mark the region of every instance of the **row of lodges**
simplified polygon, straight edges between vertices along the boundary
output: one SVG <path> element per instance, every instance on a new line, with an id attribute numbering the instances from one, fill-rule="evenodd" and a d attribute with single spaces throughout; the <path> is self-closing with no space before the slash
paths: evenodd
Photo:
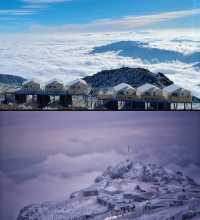
<path id="1" fill-rule="evenodd" d="M 22 104 L 27 102 L 27 96 L 31 96 L 33 97 L 37 96 L 37 101 L 42 108 L 46 106 L 50 103 L 51 103 L 51 97 L 54 97 L 54 103 L 56 95 L 60 99 L 59 104 L 63 106 L 64 107 L 72 106 L 73 104 L 72 95 L 75 96 L 81 96 L 85 99 L 86 99 L 90 91 L 90 89 L 88 85 L 85 81 L 81 79 L 75 80 L 66 85 L 65 85 L 63 81 L 57 79 L 53 79 L 49 81 L 44 85 L 41 84 L 38 80 L 33 79 L 26 81 L 23 83 L 21 88 L 17 89 L 14 93 L 15 98 L 15 102 L 19 104 Z"/>
<path id="2" fill-rule="evenodd" d="M 116 86 L 112 88 L 107 88 L 98 90 L 95 94 L 97 98 L 102 99 L 111 99 L 115 98 L 119 100 L 140 99 L 145 99 L 149 100 L 154 99 L 158 99 L 162 100 L 163 98 L 173 102 L 192 102 L 192 95 L 190 91 L 182 88 L 175 84 L 165 87 L 161 89 L 152 84 L 146 83 L 139 87 L 134 88 L 130 85 L 126 83 L 121 83 Z M 91 89 L 85 80 L 79 79 L 75 80 L 70 83 L 66 85 L 60 80 L 54 78 L 45 84 L 44 91 L 52 93 L 58 93 L 66 92 L 72 95 L 88 95 Z M 21 91 L 39 92 L 41 89 L 40 82 L 36 80 L 28 80 L 23 83 Z"/>
<path id="3" fill-rule="evenodd" d="M 25 103 L 27 95 L 37 95 L 39 102 L 47 104 L 50 100 L 50 96 L 59 96 L 61 101 L 65 106 L 72 105 L 72 96 L 81 96 L 87 99 L 90 97 L 95 97 L 95 102 L 103 104 L 111 102 L 111 101 L 118 105 L 118 102 L 122 102 L 126 103 L 131 102 L 139 102 L 160 103 L 158 102 L 173 103 L 190 103 L 192 106 L 192 95 L 190 91 L 179 86 L 175 84 L 162 88 L 162 89 L 152 84 L 146 83 L 136 88 L 126 83 L 121 83 L 111 88 L 107 88 L 97 89 L 91 88 L 86 81 L 82 79 L 78 79 L 71 82 L 66 85 L 60 80 L 56 79 L 49 80 L 43 87 L 38 80 L 33 79 L 23 82 L 22 87 L 11 92 L 14 93 L 16 102 L 19 103 Z M 92 106 L 96 106 L 96 104 Z"/>
<path id="4" fill-rule="evenodd" d="M 64 85 L 64 82 L 60 80 L 56 79 L 53 79 L 47 82 L 44 87 L 42 87 L 40 82 L 37 80 L 32 79 L 32 80 L 25 81 L 22 85 L 21 91 L 33 93 L 36 92 L 36 93 L 41 91 L 42 90 L 48 94 L 49 93 L 61 94 L 63 93 L 64 95 L 67 90 L 68 94 L 79 95 L 87 95 L 89 91 L 89 88 L 87 82 L 81 79 L 78 79 L 73 81 L 66 85 Z"/>
<path id="5" fill-rule="evenodd" d="M 188 103 L 192 102 L 192 95 L 190 91 L 182 88 L 179 86 L 175 84 L 165 87 L 161 89 L 156 86 L 152 84 L 146 83 L 136 88 L 135 88 L 128 84 L 124 83 L 120 83 L 120 84 L 112 88 L 107 89 L 103 89 L 99 91 L 98 90 L 97 97 L 100 99 L 110 99 L 115 98 L 118 100 L 138 100 L 136 99 L 145 100 L 162 100 L 164 99 L 173 102 Z"/>

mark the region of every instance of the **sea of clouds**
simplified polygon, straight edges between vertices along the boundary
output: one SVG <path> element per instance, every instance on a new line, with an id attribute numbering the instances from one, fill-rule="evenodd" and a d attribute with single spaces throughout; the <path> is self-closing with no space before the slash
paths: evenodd
<path id="1" fill-rule="evenodd" d="M 153 30 L 129 32 L 83 33 L 75 33 L 57 32 L 37 33 L 35 32 L 15 34 L 4 34 L 0 35 L 0 74 L 12 74 L 22 76 L 26 78 L 37 78 L 44 82 L 52 78 L 62 79 L 66 83 L 72 80 L 97 73 L 97 72 L 105 69 L 118 68 L 123 66 L 147 68 L 154 72 L 163 72 L 172 80 L 176 83 L 184 87 L 193 91 L 194 95 L 200 96 L 200 70 L 196 68 L 190 63 L 184 63 L 177 60 L 170 62 L 165 62 L 151 63 L 140 58 L 134 59 L 130 57 L 119 56 L 117 52 L 98 53 L 94 54 L 90 53 L 94 47 L 105 45 L 115 42 L 124 41 L 139 41 L 148 43 L 149 47 L 153 47 L 177 51 L 186 54 L 200 51 L 200 31 L 195 30 Z"/>

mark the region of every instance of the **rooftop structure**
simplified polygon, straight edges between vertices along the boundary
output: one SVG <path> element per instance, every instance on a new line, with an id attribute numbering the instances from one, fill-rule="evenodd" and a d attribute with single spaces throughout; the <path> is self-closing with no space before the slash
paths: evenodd
<path id="1" fill-rule="evenodd" d="M 53 80 L 48 81 L 45 86 L 45 90 L 53 92 L 62 91 L 64 90 L 64 84 L 61 80 L 55 79 L 51 79 Z"/>
<path id="2" fill-rule="evenodd" d="M 86 81 L 81 79 L 76 79 L 78 80 L 75 80 L 69 83 L 66 87 L 68 91 L 69 94 L 78 95 L 87 95 L 89 91 L 89 87 Z"/>
<path id="3" fill-rule="evenodd" d="M 170 101 L 187 102 L 192 102 L 192 95 L 190 91 L 182 88 L 179 86 L 175 84 L 173 84 L 167 87 L 163 88 L 163 94 L 164 98 L 170 100 Z"/>
<path id="4" fill-rule="evenodd" d="M 33 79 L 29 80 L 28 80 L 24 82 L 23 81 L 22 88 L 23 89 L 29 90 L 36 91 L 40 90 L 40 86 L 41 82 L 37 80 Z"/>
<path id="5" fill-rule="evenodd" d="M 113 88 L 115 94 L 117 99 L 132 99 L 136 98 L 136 89 L 129 85 L 130 84 L 125 83 L 121 83 L 119 84 Z"/>
<path id="6" fill-rule="evenodd" d="M 81 79 L 74 80 L 65 86 L 63 81 L 57 79 L 53 79 L 47 82 L 45 85 L 41 82 L 35 79 L 31 79 L 24 82 L 21 87 L 3 87 L 1 102 L 10 103 L 8 102 L 26 103 L 27 100 L 30 100 L 30 96 L 32 96 L 32 100 L 40 103 L 40 106 L 46 106 L 47 102 L 43 100 L 53 100 L 55 104 L 56 99 L 60 96 L 60 102 L 63 106 L 76 108 L 97 109 L 120 110 L 136 110 L 155 109 L 159 110 L 180 109 L 193 109 L 192 94 L 189 90 L 181 88 L 180 86 L 173 84 L 162 89 L 161 89 L 150 83 L 146 83 L 137 88 L 135 88 L 126 83 L 121 83 L 113 87 L 104 87 L 98 90 L 95 88 L 90 88 L 86 81 Z M 15 101 L 8 101 L 13 100 Z"/>
<path id="7" fill-rule="evenodd" d="M 147 83 L 146 83 L 141 86 L 137 88 L 137 92 L 136 93 L 139 98 L 150 99 L 161 99 L 162 97 L 162 90 L 159 88 L 151 84 Z"/>

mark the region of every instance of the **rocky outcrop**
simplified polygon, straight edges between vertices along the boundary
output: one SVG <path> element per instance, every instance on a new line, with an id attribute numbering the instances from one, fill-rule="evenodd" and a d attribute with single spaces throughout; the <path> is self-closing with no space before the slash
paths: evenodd
<path id="1" fill-rule="evenodd" d="M 134 87 L 138 87 L 146 83 L 150 83 L 160 88 L 171 85 L 173 82 L 164 75 L 165 74 L 159 73 L 157 74 L 153 73 L 146 69 L 140 68 L 134 68 L 124 67 L 119 69 L 105 70 L 100 72 L 94 75 L 85 77 L 84 80 L 92 87 L 97 89 L 99 88 L 112 87 L 117 85 L 121 83 L 125 83 L 129 84 Z"/>
<path id="2" fill-rule="evenodd" d="M 22 77 L 14 75 L 4 74 L 0 74 L 0 83 L 4 84 L 13 85 L 18 85 L 18 86 L 22 85 L 23 82 L 27 80 L 26 79 Z"/>

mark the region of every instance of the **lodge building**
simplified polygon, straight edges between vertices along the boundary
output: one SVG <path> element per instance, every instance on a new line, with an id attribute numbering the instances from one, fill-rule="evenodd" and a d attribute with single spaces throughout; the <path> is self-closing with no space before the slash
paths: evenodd
<path id="1" fill-rule="evenodd" d="M 162 89 L 150 83 L 146 83 L 136 88 L 126 83 L 121 83 L 113 87 L 97 89 L 95 91 L 84 79 L 78 79 L 71 82 L 66 85 L 61 80 L 53 79 L 42 85 L 42 83 L 34 79 L 23 82 L 21 87 L 9 93 L 9 95 L 13 95 L 16 104 L 22 104 L 27 103 L 27 97 L 30 96 L 38 103 L 39 108 L 44 108 L 53 102 L 65 108 L 72 108 L 76 105 L 77 109 L 84 105 L 84 109 L 94 109 L 117 110 L 170 110 L 173 104 L 175 110 L 180 103 L 184 104 L 184 110 L 189 104 L 192 110 L 192 95 L 190 91 L 182 88 L 175 84 L 162 88 Z M 5 94 L 5 100 L 6 98 L 8 94 Z"/>

